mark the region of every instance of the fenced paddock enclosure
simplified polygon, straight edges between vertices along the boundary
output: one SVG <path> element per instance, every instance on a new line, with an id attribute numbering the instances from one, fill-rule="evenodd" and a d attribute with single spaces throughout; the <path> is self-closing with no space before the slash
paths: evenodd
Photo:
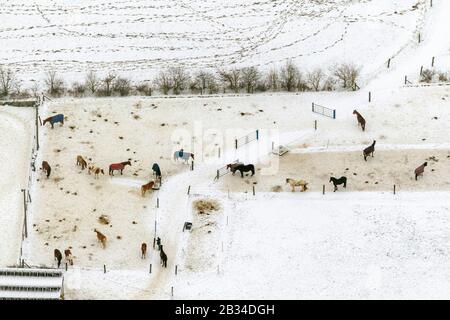
<path id="1" fill-rule="evenodd" d="M 313 102 L 312 105 L 312 112 L 317 113 L 330 118 L 336 119 L 336 111 L 337 110 L 333 109 L 319 105 Z"/>

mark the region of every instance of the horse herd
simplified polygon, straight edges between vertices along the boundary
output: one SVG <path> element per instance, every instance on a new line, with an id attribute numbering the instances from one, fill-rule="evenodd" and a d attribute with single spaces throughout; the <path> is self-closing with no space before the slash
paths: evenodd
<path id="1" fill-rule="evenodd" d="M 80 154 L 76 158 L 76 166 L 80 166 L 82 170 L 88 169 L 88 175 L 94 174 L 94 179 L 99 179 L 100 174 L 105 174 L 103 169 L 92 163 L 88 163 Z M 154 162 L 152 169 L 155 179 L 141 186 L 141 194 L 143 198 L 148 190 L 155 189 L 156 182 L 161 183 L 162 178 L 160 168 L 158 164 Z M 121 176 L 126 166 L 131 166 L 130 160 L 122 162 L 110 164 L 108 172 L 110 176 L 114 176 L 114 171 L 120 171 Z M 62 127 L 64 124 L 64 114 L 57 114 L 57 115 L 44 119 L 42 126 L 49 122 L 51 125 L 52 130 L 55 123 L 61 123 Z M 174 153 L 174 160 L 183 159 L 186 163 L 190 159 L 194 159 L 194 154 L 186 152 L 182 149 Z M 167 267 L 167 255 L 164 251 L 161 243 L 161 239 L 158 237 L 156 241 L 160 254 L 161 264 L 163 267 Z M 102 248 L 105 249 L 107 244 L 108 238 L 103 233 L 96 229 L 93 229 Z M 52 169 L 48 161 L 43 160 L 41 170 L 45 172 L 47 179 L 51 176 Z M 70 248 L 64 251 L 66 262 L 68 264 L 73 265 L 73 256 Z M 59 269 L 62 259 L 62 254 L 60 250 L 56 249 L 54 251 L 54 257 Z M 141 244 L 141 258 L 146 260 L 147 252 L 147 245 L 145 242 Z"/>
<path id="2" fill-rule="evenodd" d="M 255 175 L 255 168 L 253 164 L 246 165 L 242 163 L 239 162 L 235 163 L 229 164 L 225 167 L 232 172 L 232 175 L 234 175 L 236 171 L 240 171 L 242 179 L 244 177 L 244 173 L 251 171 L 251 176 Z M 290 184 L 292 192 L 294 192 L 296 187 L 301 187 L 301 192 L 305 192 L 308 188 L 308 183 L 303 180 L 297 180 L 290 178 L 286 178 L 286 184 Z M 343 176 L 339 178 L 334 177 L 330 177 L 329 183 L 333 183 L 335 193 L 338 189 L 338 186 L 342 184 L 345 189 L 347 185 L 347 177 Z M 363 157 L 366 163 L 369 156 L 374 157 L 375 148 L 376 140 L 373 140 L 371 145 L 363 149 Z M 366 120 L 364 118 L 357 110 L 353 110 L 353 114 L 356 115 L 357 119 L 358 125 L 361 126 L 362 131 L 365 131 L 366 124 Z M 414 170 L 415 180 L 417 180 L 419 176 L 423 175 L 425 167 L 427 166 L 427 161 Z"/>

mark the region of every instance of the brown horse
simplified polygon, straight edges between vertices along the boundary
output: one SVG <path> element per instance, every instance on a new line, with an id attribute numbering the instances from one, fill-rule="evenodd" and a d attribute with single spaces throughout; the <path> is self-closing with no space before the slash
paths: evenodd
<path id="1" fill-rule="evenodd" d="M 72 267 L 73 265 L 73 257 L 70 249 L 67 249 L 64 251 L 66 263 L 69 263 Z"/>
<path id="2" fill-rule="evenodd" d="M 96 229 L 94 229 L 94 232 L 96 232 L 98 241 L 101 243 L 103 248 L 106 248 L 107 237 L 99 231 Z"/>
<path id="3" fill-rule="evenodd" d="M 131 167 L 131 162 L 129 161 L 125 161 L 127 162 L 124 162 L 112 164 L 109 167 L 109 175 L 114 176 L 113 172 L 117 170 L 120 170 L 121 176 L 126 165 L 130 165 Z"/>
<path id="4" fill-rule="evenodd" d="M 152 181 L 146 184 L 141 186 L 141 193 L 142 197 L 145 197 L 146 192 L 154 188 L 155 183 L 156 182 Z"/>
<path id="5" fill-rule="evenodd" d="M 355 111 L 354 109 L 353 114 L 356 114 L 357 118 L 358 124 L 361 125 L 362 130 L 365 131 L 366 120 L 365 122 L 365 120 L 360 113 L 356 110 Z"/>
<path id="6" fill-rule="evenodd" d="M 142 259 L 146 259 L 147 244 L 146 243 L 142 243 L 141 246 L 141 257 Z"/>
<path id="7" fill-rule="evenodd" d="M 415 180 L 417 180 L 418 176 L 423 176 L 424 171 L 426 166 L 427 166 L 427 162 L 424 162 L 423 164 L 415 169 Z"/>
<path id="8" fill-rule="evenodd" d="M 47 180 L 48 179 L 51 173 L 51 168 L 48 162 L 47 161 L 43 161 L 42 163 L 42 167 L 41 170 L 45 171 L 47 176 Z"/>
<path id="9" fill-rule="evenodd" d="M 83 170 L 87 167 L 87 163 L 81 155 L 78 155 L 77 158 L 77 163 L 76 161 L 77 166 L 81 166 L 82 170 Z"/>
<path id="10" fill-rule="evenodd" d="M 57 262 L 57 267 L 59 268 L 61 263 L 62 257 L 62 256 L 61 252 L 57 249 L 55 249 L 54 252 L 54 257 Z"/>
<path id="11" fill-rule="evenodd" d="M 100 168 L 93 165 L 88 167 L 88 172 L 90 175 L 92 171 L 93 172 L 95 176 L 95 179 L 98 179 L 100 173 L 104 175 L 104 170 Z"/>

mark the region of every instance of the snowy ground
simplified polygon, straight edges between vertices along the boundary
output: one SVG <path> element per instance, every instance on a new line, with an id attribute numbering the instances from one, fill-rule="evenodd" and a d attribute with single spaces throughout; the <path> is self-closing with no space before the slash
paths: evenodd
<path id="1" fill-rule="evenodd" d="M 29 162 L 31 151 L 31 125 L 34 114 L 33 110 L 7 107 L 1 106 L 0 111 L 0 175 L 3 179 L 0 179 L 0 231 L 3 241 L 0 241 L 0 267 L 13 265 L 18 263 L 20 252 L 20 245 L 23 222 L 23 197 L 21 189 L 27 187 L 28 178 Z"/>
<path id="2" fill-rule="evenodd" d="M 352 2 L 338 1 L 333 4 L 346 5 L 340 13 L 348 20 L 350 12 L 362 12 L 361 6 L 372 6 L 388 14 L 393 10 L 401 13 L 409 31 L 394 33 L 402 39 L 388 39 L 386 29 L 358 28 L 358 37 L 351 39 L 351 44 L 372 62 L 363 61 L 366 75 L 372 72 L 367 86 L 356 92 L 251 95 L 238 97 L 216 97 L 92 99 L 61 99 L 46 103 L 41 110 L 41 118 L 57 113 L 65 113 L 65 125 L 41 128 L 42 145 L 37 163 L 47 159 L 54 169 L 49 180 L 39 173 L 32 191 L 32 233 L 25 245 L 26 259 L 30 264 L 49 265 L 53 263 L 53 248 L 71 248 L 76 262 L 66 274 L 66 299 L 101 298 L 170 299 L 177 298 L 448 298 L 448 228 L 450 168 L 450 86 L 402 87 L 403 79 L 431 57 L 449 55 L 450 39 L 439 35 L 448 28 L 449 2 L 436 1 L 423 20 L 424 2 L 419 0 L 419 10 L 410 11 L 413 1 Z M 78 153 L 105 169 L 110 163 L 131 160 L 122 177 L 101 176 L 98 181 L 74 164 Z M 215 170 L 236 158 L 256 164 L 257 172 L 254 177 L 225 176 L 214 182 Z M 151 165 L 158 161 L 163 172 L 163 188 L 142 198 L 139 193 L 139 186 L 151 178 Z M 169 257 L 167 270 L 160 267 L 158 252 L 150 249 L 147 260 L 140 260 L 140 244 L 145 241 L 151 246 L 156 231 Z M 189 171 L 188 165 L 172 162 L 173 151 L 181 147 L 195 153 L 195 171 Z M 208 215 L 198 215 L 192 207 L 192 200 L 209 199 L 220 203 L 220 209 Z M 260 129 L 261 140 L 234 151 L 233 138 Z M 284 182 L 287 177 L 307 180 L 312 188 L 306 193 L 292 193 Z M 325 118 L 311 112 L 311 102 L 337 109 L 337 119 Z M 329 175 L 348 175 L 348 188 L 332 194 Z M 272 142 L 289 146 L 290 152 L 280 158 L 269 154 Z M 384 46 L 384 50 L 365 47 L 363 29 L 379 35 L 381 39 L 370 39 L 371 44 Z M 377 140 L 375 156 L 364 163 L 361 153 L 373 140 Z M 418 182 L 413 180 L 413 170 L 425 160 L 430 164 Z M 93 228 L 99 228 L 108 238 L 107 249 L 100 249 Z M 358 126 L 352 109 L 359 110 L 368 122 L 364 133 Z M 308 7 L 319 10 L 321 17 L 338 12 L 325 10 L 331 1 Z M 397 51 L 391 70 L 381 68 L 382 61 Z M 64 19 L 61 3 L 54 1 L 53 18 Z M 410 38 L 419 25 L 423 39 L 419 45 Z M 48 17 L 39 2 L 28 8 L 30 14 L 39 9 L 43 17 Z M 97 220 L 101 214 L 111 217 L 110 225 L 101 225 Z M 193 232 L 181 232 L 185 221 L 193 222 Z M 343 55 L 338 44 L 328 51 L 332 55 Z M 276 6 L 293 5 L 295 2 L 275 2 Z M 140 0 L 123 9 L 133 11 Z M 311 61 L 324 61 L 318 52 Z M 325 184 L 328 192 L 322 196 L 320 187 Z M 280 192 L 270 192 L 274 186 L 281 186 Z M 395 196 L 392 192 L 393 183 L 399 187 Z M 366 101 L 369 89 L 372 94 L 372 102 Z M 91 5 L 98 12 L 99 1 Z M 355 25 L 349 22 L 348 34 Z M 66 67 L 78 72 L 71 63 Z M 318 131 L 312 128 L 317 119 Z M 250 193 L 255 185 L 256 197 Z"/>
<path id="3" fill-rule="evenodd" d="M 29 81 L 42 79 L 44 71 L 51 68 L 65 74 L 66 80 L 82 79 L 87 70 L 92 69 L 102 73 L 114 71 L 124 74 L 135 80 L 145 80 L 162 68 L 175 65 L 183 65 L 192 70 L 207 68 L 256 65 L 265 68 L 283 63 L 288 59 L 293 59 L 305 69 L 330 66 L 345 59 L 354 61 L 363 67 L 363 74 L 367 76 L 383 68 L 388 59 L 396 56 L 406 47 L 415 42 L 428 8 L 426 0 L 357 0 L 310 1 L 302 0 L 251 1 L 237 0 L 224 2 L 212 0 L 154 1 L 80 1 L 50 0 L 30 1 L 17 0 L 13 1 L 1 1 L 0 18 L 2 22 L 0 36 L 3 45 L 0 49 L 0 60 L 18 72 L 23 80 Z"/>

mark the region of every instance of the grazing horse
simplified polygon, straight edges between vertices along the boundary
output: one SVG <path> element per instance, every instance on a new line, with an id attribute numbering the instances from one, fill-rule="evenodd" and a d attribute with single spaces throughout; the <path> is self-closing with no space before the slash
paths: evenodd
<path id="1" fill-rule="evenodd" d="M 43 161 L 42 163 L 42 167 L 41 170 L 45 171 L 47 176 L 47 180 L 48 179 L 51 173 L 51 168 L 48 162 L 47 161 Z"/>
<path id="2" fill-rule="evenodd" d="M 146 243 L 142 243 L 141 246 L 141 258 L 144 259 L 146 258 L 147 245 Z"/>
<path id="3" fill-rule="evenodd" d="M 146 192 L 154 188 L 155 183 L 156 182 L 152 181 L 146 184 L 141 186 L 141 193 L 142 197 L 145 197 Z"/>
<path id="4" fill-rule="evenodd" d="M 100 173 L 104 175 L 104 170 L 99 167 L 97 167 L 93 165 L 88 167 L 88 172 L 90 175 L 92 171 L 93 172 L 95 176 L 94 178 L 97 179 L 99 178 L 99 175 Z"/>
<path id="5" fill-rule="evenodd" d="M 62 256 L 61 252 L 57 249 L 55 249 L 54 252 L 54 257 L 57 262 L 57 267 L 59 268 L 61 264 Z"/>
<path id="6" fill-rule="evenodd" d="M 235 166 L 232 165 L 234 164 L 228 164 L 226 169 L 230 169 L 233 175 L 236 171 L 240 171 L 242 179 L 244 177 L 244 173 L 250 171 L 252 172 L 252 177 L 255 173 L 255 169 L 253 164 L 243 165 L 244 164 L 239 164 Z"/>
<path id="7" fill-rule="evenodd" d="M 94 232 L 96 232 L 98 241 L 100 242 L 103 248 L 105 248 L 106 247 L 107 237 L 96 229 L 94 229 Z"/>
<path id="8" fill-rule="evenodd" d="M 415 180 L 418 180 L 418 176 L 422 176 L 424 172 L 425 167 L 427 166 L 427 162 L 424 162 L 423 164 L 415 169 Z"/>
<path id="9" fill-rule="evenodd" d="M 81 155 L 78 155 L 77 158 L 77 163 L 76 161 L 77 166 L 80 166 L 80 164 L 83 171 L 87 166 L 87 163 Z"/>
<path id="10" fill-rule="evenodd" d="M 365 126 L 366 122 L 365 120 L 360 113 L 356 110 L 355 111 L 354 109 L 353 114 L 356 114 L 357 118 L 358 124 L 361 125 L 362 131 L 365 131 Z"/>
<path id="11" fill-rule="evenodd" d="M 114 176 L 113 172 L 116 170 L 120 170 L 121 176 L 123 173 L 123 171 L 126 165 L 130 165 L 131 167 L 131 162 L 129 161 L 125 161 L 127 162 L 124 162 L 112 164 L 109 167 L 109 175 Z"/>
<path id="12" fill-rule="evenodd" d="M 68 263 L 73 266 L 73 257 L 70 249 L 67 249 L 64 251 L 66 263 Z"/>
<path id="13" fill-rule="evenodd" d="M 343 187 L 346 188 L 347 180 L 348 179 L 344 176 L 342 176 L 342 177 L 338 179 L 334 177 L 330 177 L 330 178 L 329 182 L 333 182 L 334 186 L 334 191 L 335 193 L 338 189 L 337 186 L 341 184 L 343 184 Z"/>
<path id="14" fill-rule="evenodd" d="M 308 183 L 306 181 L 302 180 L 296 180 L 289 178 L 287 178 L 286 181 L 286 183 L 289 183 L 292 189 L 292 193 L 293 191 L 294 193 L 296 185 L 301 187 L 301 192 L 305 192 L 308 189 L 307 186 Z"/>
<path id="15" fill-rule="evenodd" d="M 235 162 L 237 163 L 229 164 L 227 165 L 227 169 L 230 169 L 232 173 L 232 175 L 234 175 L 236 170 L 235 169 L 237 166 L 244 165 L 244 163 L 239 162 Z"/>
<path id="16" fill-rule="evenodd" d="M 62 126 L 64 123 L 64 115 L 62 114 L 57 114 L 57 115 L 47 118 L 43 121 L 43 125 L 44 127 L 47 122 L 50 122 L 52 130 L 54 128 L 54 124 L 60 122 Z"/>
<path id="17" fill-rule="evenodd" d="M 163 251 L 163 247 L 164 246 L 160 245 L 160 253 L 161 263 L 163 267 L 167 268 L 167 256 L 165 252 Z"/>
<path id="18" fill-rule="evenodd" d="M 363 152 L 364 160 L 367 161 L 367 159 L 366 159 L 370 154 L 373 158 L 374 155 L 372 154 L 374 154 L 375 146 L 376 141 L 374 140 L 372 144 L 373 145 L 371 145 L 363 150 Z"/>
<path id="19" fill-rule="evenodd" d="M 189 159 L 189 158 L 193 158 L 191 159 L 194 160 L 194 153 L 184 152 L 182 148 L 181 150 L 177 151 L 174 152 L 174 160 L 177 161 L 178 159 L 182 159 L 186 161 L 184 162 L 187 163 Z"/>

